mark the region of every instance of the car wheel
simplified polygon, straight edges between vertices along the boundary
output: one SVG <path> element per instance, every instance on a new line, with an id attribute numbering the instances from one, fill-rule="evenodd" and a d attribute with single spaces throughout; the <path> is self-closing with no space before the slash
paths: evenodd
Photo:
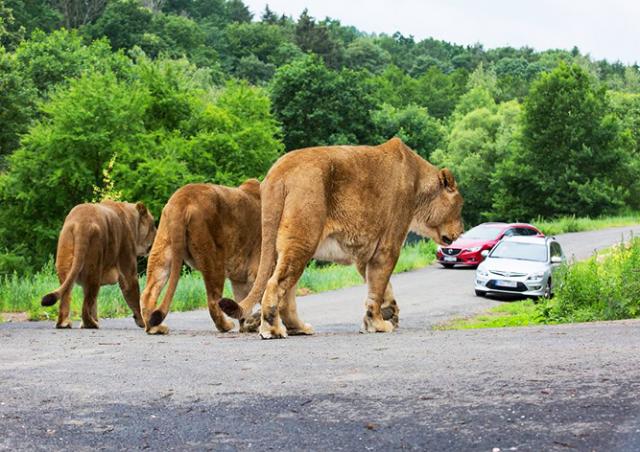
<path id="1" fill-rule="evenodd" d="M 447 269 L 450 269 L 454 267 L 454 264 L 449 264 L 441 263 L 442 266 Z"/>
<path id="2" fill-rule="evenodd" d="M 552 298 L 553 297 L 552 288 L 552 283 L 551 278 L 549 278 L 546 286 L 545 287 L 543 294 L 543 298 L 548 300 Z"/>
<path id="3" fill-rule="evenodd" d="M 486 295 L 486 292 L 484 291 L 479 290 L 475 290 L 475 292 L 476 296 L 483 297 L 487 296 Z"/>

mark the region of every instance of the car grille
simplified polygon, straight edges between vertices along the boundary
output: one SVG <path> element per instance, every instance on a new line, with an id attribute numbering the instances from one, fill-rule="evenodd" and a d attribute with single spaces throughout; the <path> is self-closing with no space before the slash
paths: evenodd
<path id="1" fill-rule="evenodd" d="M 458 255 L 461 251 L 461 249 L 447 248 L 442 248 L 442 253 L 446 255 L 453 256 Z"/>
<path id="2" fill-rule="evenodd" d="M 500 276 L 505 277 L 511 278 L 512 277 L 522 277 L 528 275 L 525 273 L 508 272 L 496 271 L 490 271 L 490 273 Z"/>
<path id="3" fill-rule="evenodd" d="M 520 292 L 524 292 L 528 290 L 527 286 L 519 281 L 517 287 L 509 287 L 497 286 L 495 280 L 490 280 L 486 285 L 487 288 L 492 289 L 503 291 Z"/>

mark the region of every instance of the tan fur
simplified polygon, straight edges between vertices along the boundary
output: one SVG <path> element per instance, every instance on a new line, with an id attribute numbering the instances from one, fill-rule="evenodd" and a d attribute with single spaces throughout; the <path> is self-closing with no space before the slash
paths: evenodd
<path id="1" fill-rule="evenodd" d="M 162 322 L 169 311 L 180 275 L 183 261 L 203 274 L 210 316 L 219 331 L 226 332 L 233 328 L 233 322 L 226 318 L 217 304 L 222 295 L 225 277 L 230 279 L 235 297 L 244 298 L 249 292 L 255 279 L 260 259 L 261 228 L 260 219 L 260 182 L 254 179 L 250 179 L 237 188 L 208 184 L 189 184 L 176 191 L 163 209 L 157 236 L 153 244 L 147 268 L 147 284 L 141 297 L 141 309 L 148 334 L 166 334 L 169 328 Z M 287 323 L 292 329 L 305 327 L 298 323 L 294 313 L 287 317 Z M 156 307 L 157 299 L 168 280 L 168 288 L 160 306 Z M 241 330 L 257 329 L 257 321 L 253 324 L 249 321 L 244 329 L 241 324 Z"/>
<path id="2" fill-rule="evenodd" d="M 388 282 L 409 229 L 443 244 L 455 240 L 463 231 L 461 212 L 463 202 L 452 173 L 448 169 L 439 170 L 412 151 L 400 140 L 395 138 L 379 146 L 343 146 L 308 148 L 288 153 L 275 163 L 262 184 L 262 245 L 260 265 L 255 284 L 247 297 L 238 305 L 220 303 L 228 314 L 241 318 L 248 316 L 255 304 L 262 301 L 261 338 L 285 338 L 287 333 L 279 318 L 280 307 L 287 293 L 296 283 L 308 262 L 316 253 L 335 260 L 354 262 L 369 285 L 363 329 L 367 332 L 388 332 L 394 330 L 394 324 L 384 319 L 382 310 L 386 301 L 395 306 Z"/>
<path id="3" fill-rule="evenodd" d="M 139 305 L 140 297 L 137 270 L 137 256 L 146 255 L 152 244 L 156 230 L 153 218 L 145 206 L 141 202 L 136 204 L 108 201 L 95 204 L 82 204 L 73 208 L 66 218 L 59 237 L 56 260 L 56 267 L 61 286 L 53 292 L 44 296 L 41 303 L 45 306 L 53 305 L 59 299 L 61 300 L 56 328 L 71 328 L 72 324 L 69 315 L 71 292 L 75 282 L 83 287 L 84 295 L 82 314 L 82 328 L 98 328 L 97 299 L 100 286 L 118 283 L 127 303 L 132 310 L 137 326 L 144 327 Z"/>

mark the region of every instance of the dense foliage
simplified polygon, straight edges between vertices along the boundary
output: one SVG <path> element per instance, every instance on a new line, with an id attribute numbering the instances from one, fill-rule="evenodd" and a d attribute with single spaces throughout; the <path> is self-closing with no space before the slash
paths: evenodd
<path id="1" fill-rule="evenodd" d="M 490 219 L 518 220 L 576 214 L 597 216 L 640 207 L 640 75 L 639 66 L 593 60 L 576 49 L 535 52 L 529 48 L 484 49 L 481 45 L 463 46 L 430 38 L 420 41 L 401 35 L 371 35 L 329 18 L 317 20 L 306 9 L 299 18 L 286 17 L 266 8 L 260 18 L 254 18 L 242 0 L 0 0 L 0 272 L 39 268 L 55 250 L 55 239 L 65 215 L 74 204 L 109 196 L 146 201 L 156 216 L 172 192 L 188 181 L 206 181 L 234 185 L 249 177 L 261 177 L 283 151 L 321 144 L 375 144 L 399 135 L 422 156 L 454 171 L 466 200 L 464 214 L 469 224 Z"/>

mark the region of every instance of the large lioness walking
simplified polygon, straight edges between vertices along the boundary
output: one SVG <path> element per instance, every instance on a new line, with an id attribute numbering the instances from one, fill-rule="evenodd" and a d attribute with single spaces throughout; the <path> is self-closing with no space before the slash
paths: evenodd
<path id="1" fill-rule="evenodd" d="M 461 213 L 463 202 L 452 173 L 448 169 L 439 170 L 416 154 L 399 139 L 395 138 L 379 146 L 340 146 L 311 148 L 294 151 L 280 158 L 271 168 L 262 184 L 262 244 L 260 265 L 256 281 L 248 296 L 239 303 L 228 299 L 221 300 L 220 306 L 230 316 L 242 319 L 249 315 L 254 305 L 262 300 L 260 336 L 265 339 L 286 337 L 287 331 L 280 321 L 279 308 L 285 295 L 301 276 L 308 261 L 315 255 L 331 260 L 354 261 L 366 280 L 368 288 L 363 330 L 369 332 L 391 332 L 394 328 L 393 323 L 384 319 L 381 310 L 392 271 L 397 261 L 404 240 L 409 230 L 431 238 L 440 244 L 449 244 L 463 232 Z"/>
<path id="2" fill-rule="evenodd" d="M 261 227 L 260 182 L 255 179 L 249 179 L 238 188 L 233 188 L 210 184 L 189 184 L 177 190 L 171 197 L 162 211 L 158 232 L 149 257 L 147 271 L 147 282 L 141 298 L 141 308 L 147 332 L 151 334 L 163 334 L 168 332 L 168 327 L 162 323 L 169 311 L 180 276 L 183 261 L 203 274 L 210 316 L 219 331 L 226 332 L 233 328 L 233 322 L 224 316 L 218 305 L 223 291 L 225 276 L 230 279 L 235 298 L 243 298 L 249 293 L 256 276 L 260 259 Z M 294 296 L 291 302 L 283 305 L 282 317 L 288 328 L 301 334 L 310 334 L 312 330 L 298 319 Z M 168 280 L 168 287 L 160 306 L 156 307 L 157 299 Z M 258 326 L 256 321 L 254 326 L 241 324 L 241 330 L 249 330 Z"/>
<path id="3" fill-rule="evenodd" d="M 56 328 L 71 328 L 70 312 L 71 290 L 76 282 L 83 288 L 84 296 L 82 311 L 82 328 L 98 328 L 97 299 L 100 286 L 119 283 L 125 300 L 133 312 L 135 322 L 140 328 L 144 326 L 140 311 L 140 296 L 137 271 L 137 256 L 146 255 L 152 245 L 156 230 L 153 218 L 143 203 L 134 204 L 122 202 L 104 201 L 96 204 L 82 204 L 73 208 L 65 219 L 58 241 L 56 260 L 56 267 L 61 286 L 43 297 L 41 302 L 42 306 L 51 306 L 61 299 Z"/>

